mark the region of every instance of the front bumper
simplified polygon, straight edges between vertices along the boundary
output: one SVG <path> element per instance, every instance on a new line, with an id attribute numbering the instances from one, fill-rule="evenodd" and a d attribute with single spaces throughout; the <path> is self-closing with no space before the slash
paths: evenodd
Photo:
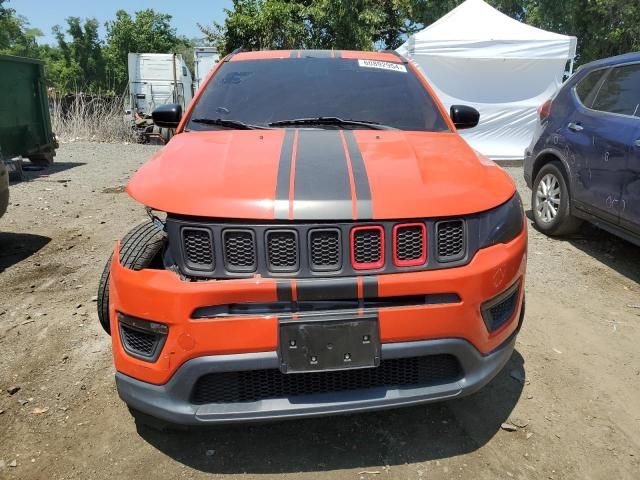
<path id="1" fill-rule="evenodd" d="M 413 405 L 465 396 L 471 394 L 485 385 L 499 373 L 511 356 L 515 343 L 515 331 L 506 342 L 493 352 L 483 355 L 469 343 L 461 339 L 444 339 L 386 344 L 382 345 L 382 360 L 443 354 L 454 355 L 458 360 L 464 373 L 462 378 L 454 382 L 425 387 L 407 388 L 380 388 L 269 399 L 252 402 L 224 403 L 197 405 L 191 403 L 190 396 L 196 381 L 203 375 L 214 372 L 273 369 L 278 369 L 279 363 L 276 352 L 205 356 L 190 360 L 180 367 L 168 383 L 161 385 L 154 385 L 138 380 L 119 372 L 115 375 L 119 396 L 132 408 L 172 423 L 186 425 L 246 422 L 290 418 L 298 418 L 358 412 Z"/>

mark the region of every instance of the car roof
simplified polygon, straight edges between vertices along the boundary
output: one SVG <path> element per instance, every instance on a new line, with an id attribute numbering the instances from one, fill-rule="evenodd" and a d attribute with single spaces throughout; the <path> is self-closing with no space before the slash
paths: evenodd
<path id="1" fill-rule="evenodd" d="M 581 66 L 580 70 L 592 70 L 592 69 L 622 64 L 636 62 L 640 62 L 640 52 L 633 52 L 629 53 L 597 60 Z"/>
<path id="2" fill-rule="evenodd" d="M 386 52 L 361 51 L 343 50 L 303 50 L 274 50 L 252 51 L 242 51 L 230 54 L 227 58 L 227 61 L 265 60 L 291 58 L 293 59 L 314 58 L 356 59 L 363 60 L 370 60 L 397 63 L 406 63 L 407 60 L 395 52 L 386 51 Z"/>

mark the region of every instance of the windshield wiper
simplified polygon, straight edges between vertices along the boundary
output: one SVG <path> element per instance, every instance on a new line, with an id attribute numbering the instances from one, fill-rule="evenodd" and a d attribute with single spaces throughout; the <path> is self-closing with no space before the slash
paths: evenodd
<path id="1" fill-rule="evenodd" d="M 313 117 L 311 118 L 303 118 L 282 120 L 271 122 L 268 125 L 274 127 L 284 126 L 307 125 L 323 125 L 346 126 L 358 126 L 370 129 L 379 130 L 395 130 L 395 128 L 372 121 L 347 119 L 343 119 L 338 117 Z"/>
<path id="2" fill-rule="evenodd" d="M 269 129 L 269 127 L 262 126 L 249 124 L 236 120 L 217 118 L 196 118 L 190 120 L 191 122 L 228 128 L 247 130 L 254 129 Z"/>

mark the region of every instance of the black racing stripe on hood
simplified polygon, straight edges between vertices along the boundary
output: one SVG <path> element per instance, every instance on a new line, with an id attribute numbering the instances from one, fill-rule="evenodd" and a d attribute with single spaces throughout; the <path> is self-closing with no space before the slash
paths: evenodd
<path id="1" fill-rule="evenodd" d="M 338 130 L 314 130 L 300 129 L 298 133 L 295 169 L 293 214 L 293 220 L 352 220 L 352 200 L 348 166 L 342 139 Z"/>
<path id="2" fill-rule="evenodd" d="M 349 130 L 345 130 L 344 135 L 351 163 L 356 193 L 356 199 L 357 219 L 361 220 L 364 219 L 366 220 L 373 219 L 372 202 L 371 190 L 363 158 L 359 148 L 353 131 Z"/>
<path id="3" fill-rule="evenodd" d="M 274 218 L 279 220 L 288 219 L 289 211 L 290 181 L 291 170 L 295 130 L 289 128 L 285 133 L 284 139 L 281 148 L 276 187 L 276 191 L 274 207 Z"/>

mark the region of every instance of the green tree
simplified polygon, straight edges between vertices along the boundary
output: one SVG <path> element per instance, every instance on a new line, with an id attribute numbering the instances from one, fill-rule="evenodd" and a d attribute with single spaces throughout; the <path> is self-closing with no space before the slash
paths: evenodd
<path id="1" fill-rule="evenodd" d="M 411 33 L 432 23 L 460 4 L 463 0 L 234 0 L 223 24 L 215 23 L 211 26 L 198 25 L 207 38 L 223 54 L 241 46 L 248 49 L 301 48 L 371 49 L 376 48 L 397 48 Z M 578 61 L 582 63 L 596 59 L 640 49 L 640 2 L 623 0 L 486 0 L 506 15 L 534 26 L 564 34 L 578 37 Z"/>
<path id="2" fill-rule="evenodd" d="M 42 32 L 37 29 L 28 27 L 29 24 L 26 18 L 16 14 L 15 10 L 6 6 L 7 0 L 0 0 L 0 53 L 13 55 L 33 57 L 38 56 L 38 51 L 37 38 L 42 36 Z"/>
<path id="3" fill-rule="evenodd" d="M 58 49 L 46 48 L 41 50 L 40 55 L 47 60 L 48 73 L 50 81 L 60 90 L 67 91 L 73 91 L 96 92 L 108 88 L 105 73 L 105 63 L 102 52 L 102 47 L 98 32 L 98 22 L 94 19 L 86 19 L 83 24 L 79 17 L 70 17 L 66 19 L 67 25 L 66 31 L 57 25 L 52 28 L 58 44 Z"/>
<path id="4" fill-rule="evenodd" d="M 120 90 L 127 85 L 128 53 L 132 52 L 145 53 L 168 53 L 175 52 L 178 48 L 187 45 L 187 41 L 182 37 L 177 36 L 176 29 L 171 26 L 171 15 L 159 13 L 150 8 L 136 12 L 134 19 L 124 10 L 116 11 L 116 19 L 105 24 L 107 32 L 105 52 L 109 77 Z"/>

